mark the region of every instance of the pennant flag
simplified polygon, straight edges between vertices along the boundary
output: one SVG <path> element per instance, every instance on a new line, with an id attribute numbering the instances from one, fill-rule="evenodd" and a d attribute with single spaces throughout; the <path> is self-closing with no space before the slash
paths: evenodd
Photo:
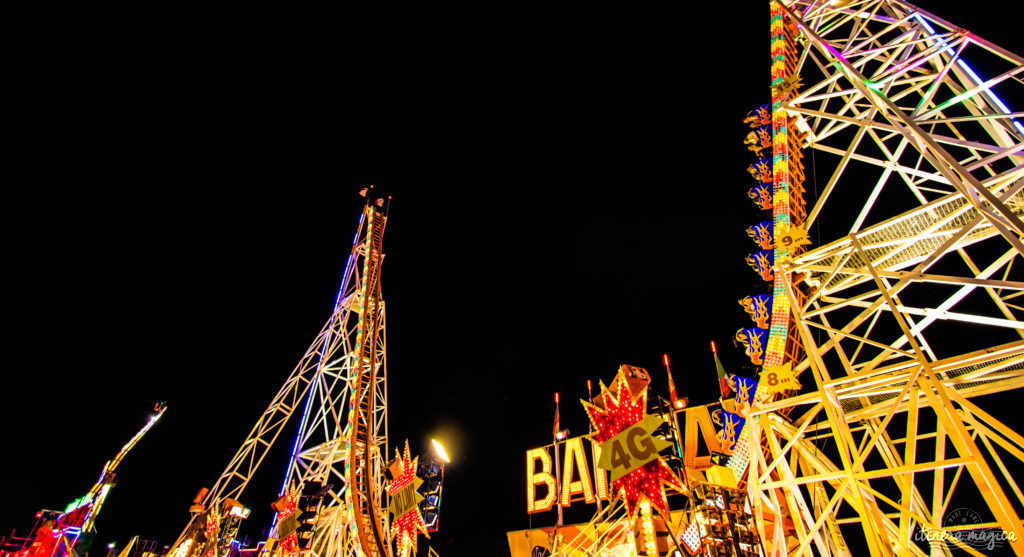
<path id="1" fill-rule="evenodd" d="M 673 408 L 677 407 L 677 403 L 678 397 L 676 388 L 672 377 L 667 354 L 663 355 L 663 361 L 667 372 L 669 389 L 670 399 Z"/>
<path id="2" fill-rule="evenodd" d="M 557 435 L 561 430 L 560 425 L 559 402 L 559 397 L 558 393 L 555 393 L 556 410 L 555 415 L 553 430 L 553 436 L 557 436 Z"/>
<path id="3" fill-rule="evenodd" d="M 712 350 L 716 367 L 721 395 L 722 398 L 727 398 L 731 392 L 731 388 L 729 384 L 729 380 L 725 370 L 717 355 L 717 350 L 713 341 L 712 343 Z"/>

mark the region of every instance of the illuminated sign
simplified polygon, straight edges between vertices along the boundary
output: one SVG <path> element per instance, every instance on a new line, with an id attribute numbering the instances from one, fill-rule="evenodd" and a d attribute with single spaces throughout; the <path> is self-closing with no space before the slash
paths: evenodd
<path id="1" fill-rule="evenodd" d="M 592 468 L 584 453 L 583 442 L 586 437 L 582 436 L 569 439 L 559 445 L 559 450 L 563 457 L 561 496 L 561 506 L 568 506 L 574 501 L 582 500 L 589 504 L 595 502 L 598 498 L 608 500 L 608 485 L 606 471 Z M 526 455 L 527 513 L 545 512 L 554 506 L 558 492 L 552 466 L 551 445 L 530 450 Z M 593 463 L 600 461 L 600 446 L 590 442 Z M 544 494 L 542 498 L 537 498 L 539 486 L 544 486 Z M 596 477 L 596 486 L 592 479 Z"/>
<path id="2" fill-rule="evenodd" d="M 786 362 L 785 364 L 777 366 L 765 366 L 762 371 L 759 377 L 759 384 L 764 386 L 766 394 L 778 393 L 787 390 L 799 390 L 801 386 L 793 370 L 790 362 Z"/>
<path id="3" fill-rule="evenodd" d="M 415 477 L 414 479 L 391 496 L 390 505 L 390 510 L 396 518 L 402 516 L 417 507 L 419 501 L 425 499 L 417 492 L 417 488 L 424 483 L 422 479 Z"/>
<path id="4" fill-rule="evenodd" d="M 664 440 L 655 438 L 651 434 L 662 424 L 662 418 L 658 415 L 652 414 L 616 435 L 604 443 L 601 448 L 603 455 L 598 463 L 599 468 L 611 471 L 611 481 L 615 481 L 643 465 L 658 458 L 661 450 L 671 447 L 671 443 Z"/>
<path id="5" fill-rule="evenodd" d="M 616 478 L 656 458 L 660 451 L 669 446 L 666 442 L 650 435 L 662 420 L 658 415 L 651 415 L 606 442 L 608 454 L 605 458 L 601 447 L 586 436 L 575 437 L 558 443 L 558 454 L 561 459 L 561 485 L 559 490 L 555 473 L 553 444 L 531 449 L 526 452 L 526 480 L 527 514 L 549 511 L 559 502 L 563 508 L 575 503 L 593 504 L 598 500 L 609 500 L 609 473 L 598 464 L 605 462 Z M 712 466 L 711 453 L 723 452 L 708 406 L 694 406 L 679 413 L 685 416 L 680 422 L 685 424 L 683 435 L 683 464 L 689 470 L 703 470 Z M 591 446 L 589 461 L 584 448 L 584 440 Z M 726 402 L 727 410 L 732 410 L 732 400 Z"/>

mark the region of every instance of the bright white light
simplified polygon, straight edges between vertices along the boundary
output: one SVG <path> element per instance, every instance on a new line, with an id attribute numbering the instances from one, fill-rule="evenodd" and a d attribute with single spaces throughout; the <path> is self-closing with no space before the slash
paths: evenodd
<path id="1" fill-rule="evenodd" d="M 431 442 L 434 448 L 436 454 L 440 459 L 446 463 L 449 463 L 450 461 L 449 457 L 443 446 L 436 440 L 432 438 Z"/>

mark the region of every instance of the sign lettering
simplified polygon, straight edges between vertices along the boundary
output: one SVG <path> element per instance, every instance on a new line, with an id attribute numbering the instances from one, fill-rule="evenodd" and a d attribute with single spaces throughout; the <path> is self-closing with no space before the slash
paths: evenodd
<path id="1" fill-rule="evenodd" d="M 801 386 L 789 361 L 783 365 L 771 367 L 767 367 L 761 372 L 759 384 L 764 384 L 766 394 L 781 392 L 787 390 L 799 390 Z"/>
<path id="2" fill-rule="evenodd" d="M 413 483 L 409 483 L 392 496 L 395 517 L 400 517 L 417 505 L 415 487 Z"/>
<path id="3" fill-rule="evenodd" d="M 555 479 L 552 473 L 552 462 L 546 446 L 528 451 L 526 456 L 527 512 L 532 513 L 547 511 L 551 509 L 554 503 L 556 494 L 555 485 Z M 546 487 L 547 492 L 543 499 L 536 500 L 536 488 L 539 484 Z M 536 467 L 538 459 L 541 464 L 541 470 L 537 472 Z"/>
<path id="4" fill-rule="evenodd" d="M 569 506 L 572 497 L 578 494 L 582 494 L 586 503 L 592 503 L 596 501 L 593 491 L 587 463 L 583 449 L 582 436 L 567 441 L 565 445 L 565 456 L 562 469 L 563 473 L 561 493 L 561 506 Z M 579 480 L 573 481 L 576 473 L 578 469 Z"/>
<path id="5" fill-rule="evenodd" d="M 607 452 L 607 458 L 602 458 L 598 464 L 600 468 L 611 471 L 611 482 L 616 480 L 649 462 L 657 458 L 660 451 L 671 446 L 669 442 L 655 438 L 651 434 L 662 424 L 662 418 L 658 415 L 648 415 L 647 417 L 605 442 L 602 446 L 602 453 Z"/>
<path id="6" fill-rule="evenodd" d="M 553 465 L 553 446 L 549 445 L 532 449 L 526 452 L 526 480 L 527 512 L 531 514 L 549 511 L 558 503 L 565 507 L 581 503 L 590 504 L 610 498 L 608 470 L 634 469 L 654 459 L 669 443 L 650 436 L 660 423 L 660 416 L 648 416 L 650 429 L 638 428 L 638 423 L 613 438 L 621 441 L 613 445 L 610 439 L 605 448 L 582 435 L 559 443 L 559 456 L 562 460 L 562 474 L 560 487 Z M 685 425 L 683 434 L 684 464 L 688 470 L 704 470 L 711 466 L 711 452 L 722 452 L 707 406 L 694 406 L 686 409 L 680 417 L 680 423 Z M 591 448 L 589 460 L 584 449 L 584 440 L 590 441 Z M 606 459 L 609 463 L 605 469 L 599 464 Z M 612 480 L 622 477 L 613 475 Z"/>

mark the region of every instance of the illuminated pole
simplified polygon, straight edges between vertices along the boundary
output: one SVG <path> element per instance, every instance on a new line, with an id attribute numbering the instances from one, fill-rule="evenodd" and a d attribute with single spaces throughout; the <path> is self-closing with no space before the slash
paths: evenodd
<path id="1" fill-rule="evenodd" d="M 434 449 L 434 453 L 431 459 L 436 462 L 440 460 L 440 481 L 438 485 L 436 513 L 437 513 L 437 518 L 432 530 L 436 531 L 439 527 L 439 518 L 441 499 L 441 493 L 443 489 L 445 469 L 445 465 L 450 463 L 450 458 L 447 452 L 441 443 L 435 439 L 430 439 Z"/>
<path id="2" fill-rule="evenodd" d="M 644 552 L 647 557 L 656 557 L 658 554 L 650 502 L 646 498 L 639 504 L 640 512 L 641 531 L 644 541 Z"/>
<path id="3" fill-rule="evenodd" d="M 588 399 L 589 403 L 593 404 L 592 391 L 592 384 L 590 379 L 587 379 L 587 385 Z M 600 513 L 602 509 L 602 505 L 600 497 L 595 497 L 597 508 L 598 513 Z M 593 424 L 588 419 L 588 435 L 593 435 Z M 604 472 L 598 467 L 595 461 L 595 474 L 604 474 Z"/>
<path id="4" fill-rule="evenodd" d="M 159 402 L 155 407 L 156 414 L 150 417 L 146 424 L 136 433 L 113 459 L 105 464 L 99 479 L 89 492 L 89 498 L 95 501 L 92 508 L 84 520 L 82 526 L 82 532 L 91 532 L 97 517 L 110 489 L 114 485 L 112 481 L 114 472 L 122 460 L 126 455 L 162 416 L 167 408 L 165 402 Z"/>
<path id="5" fill-rule="evenodd" d="M 683 455 L 681 431 L 679 426 L 677 413 L 686 407 L 686 396 L 683 401 L 679 399 L 677 394 L 669 365 L 669 359 L 666 353 L 663 356 L 663 362 L 666 368 L 669 383 L 671 404 L 670 414 L 672 417 L 672 425 L 674 429 L 675 446 L 676 452 L 680 460 L 684 462 L 680 470 L 682 474 L 682 481 L 688 491 L 689 485 L 686 471 L 685 460 Z M 668 516 L 665 523 L 669 523 Z"/>
<path id="6" fill-rule="evenodd" d="M 558 444 L 558 432 L 560 432 L 559 395 L 556 391 L 555 395 L 556 411 L 556 417 L 553 432 L 553 438 L 555 454 L 556 484 L 556 498 L 558 517 L 556 527 L 561 527 L 563 524 L 563 511 L 561 499 L 561 468 L 560 463 L 561 459 Z"/>
<path id="7" fill-rule="evenodd" d="M 670 369 L 668 356 L 664 353 L 663 358 L 663 362 L 666 368 L 669 387 L 670 399 L 671 407 L 670 412 L 673 422 L 675 441 L 675 446 L 678 457 L 683 458 L 680 435 L 680 431 L 678 421 L 677 410 L 681 410 L 685 405 L 679 400 Z"/>

